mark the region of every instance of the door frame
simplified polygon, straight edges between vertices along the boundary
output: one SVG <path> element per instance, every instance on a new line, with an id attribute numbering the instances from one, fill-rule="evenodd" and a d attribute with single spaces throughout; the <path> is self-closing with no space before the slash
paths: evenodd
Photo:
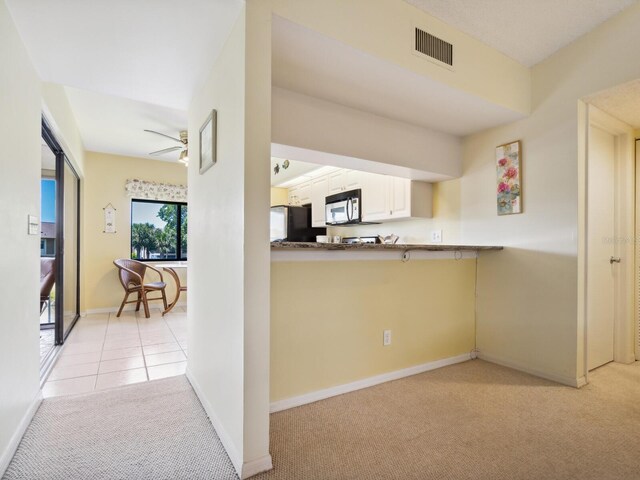
<path id="1" fill-rule="evenodd" d="M 633 145 L 633 153 L 635 160 L 635 200 L 634 204 L 635 208 L 634 255 L 635 261 L 633 277 L 634 277 L 634 328 L 633 340 L 635 353 L 635 360 L 640 360 L 640 306 L 638 302 L 640 298 L 640 274 L 635 274 L 640 263 L 640 228 L 640 178 L 639 174 L 640 170 L 640 138 L 634 138 Z"/>
<path id="2" fill-rule="evenodd" d="M 582 349 L 582 373 L 588 382 L 588 336 L 587 289 L 589 278 L 587 263 L 589 248 L 587 239 L 588 223 L 588 189 L 589 131 L 592 126 L 599 128 L 615 136 L 615 174 L 614 201 L 615 205 L 614 220 L 614 255 L 622 258 L 614 284 L 614 362 L 630 363 L 635 360 L 634 342 L 635 336 L 635 280 L 634 276 L 636 260 L 635 255 L 635 220 L 636 212 L 635 203 L 636 181 L 635 141 L 633 128 L 592 105 L 580 101 L 579 110 L 582 126 L 579 130 L 579 204 L 578 272 L 579 283 L 578 298 L 578 319 L 582 326 L 582 345 L 578 344 L 579 353 Z"/>
<path id="3" fill-rule="evenodd" d="M 63 150 L 45 119 L 42 118 L 42 137 L 54 154 L 56 159 L 56 269 L 56 277 L 55 334 L 55 345 L 62 345 L 75 325 L 80 315 L 80 178 L 76 170 L 66 156 Z M 70 168 L 75 178 L 77 198 L 76 203 L 77 207 L 75 212 L 77 229 L 74 240 L 76 244 L 76 290 L 75 315 L 65 332 L 63 315 L 64 303 L 64 254 L 65 184 L 65 165 Z"/>

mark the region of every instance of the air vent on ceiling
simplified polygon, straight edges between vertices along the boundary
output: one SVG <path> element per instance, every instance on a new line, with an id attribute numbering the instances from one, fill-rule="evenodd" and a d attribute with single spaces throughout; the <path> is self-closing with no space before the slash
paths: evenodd
<path id="1" fill-rule="evenodd" d="M 445 64 L 453 67 L 453 45 L 429 33 L 418 28 L 415 28 L 415 51 L 425 55 Z"/>

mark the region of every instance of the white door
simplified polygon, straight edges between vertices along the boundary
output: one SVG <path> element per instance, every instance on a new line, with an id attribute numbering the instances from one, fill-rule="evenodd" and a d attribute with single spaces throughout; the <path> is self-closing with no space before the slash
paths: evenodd
<path id="1" fill-rule="evenodd" d="M 615 231 L 615 210 L 614 193 L 615 182 L 616 136 L 592 125 L 589 130 L 589 137 L 587 195 L 587 240 L 588 244 L 587 261 L 588 280 L 587 285 L 587 330 L 588 365 L 589 371 L 614 360 L 614 279 L 619 264 L 610 261 L 615 255 L 614 235 Z"/>
<path id="2" fill-rule="evenodd" d="M 636 266 L 635 291 L 636 295 L 635 330 L 635 359 L 640 361 L 640 241 L 636 245 Z M 636 165 L 636 180 L 637 184 L 636 191 L 640 193 L 640 140 L 635 141 Z M 640 195 L 636 195 L 636 234 L 635 239 L 640 238 Z"/>

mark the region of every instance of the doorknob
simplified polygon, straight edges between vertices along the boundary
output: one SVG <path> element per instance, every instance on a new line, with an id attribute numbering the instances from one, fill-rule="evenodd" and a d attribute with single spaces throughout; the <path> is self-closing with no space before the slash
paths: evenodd
<path id="1" fill-rule="evenodd" d="M 611 256 L 609 262 L 610 260 L 610 264 L 616 263 L 620 263 L 621 261 L 620 257 L 617 257 Z"/>

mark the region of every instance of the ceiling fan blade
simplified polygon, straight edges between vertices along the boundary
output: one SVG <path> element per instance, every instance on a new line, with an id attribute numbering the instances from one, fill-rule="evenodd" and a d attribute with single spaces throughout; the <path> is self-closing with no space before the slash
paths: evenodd
<path id="1" fill-rule="evenodd" d="M 182 146 L 183 142 L 183 141 L 179 139 L 156 131 L 144 129 L 146 130 L 143 131 L 156 134 L 173 140 L 181 144 Z"/>
<path id="2" fill-rule="evenodd" d="M 149 153 L 149 155 L 158 155 L 175 151 L 183 149 L 183 147 L 179 146 L 174 146 L 176 147 L 172 147 Z"/>

